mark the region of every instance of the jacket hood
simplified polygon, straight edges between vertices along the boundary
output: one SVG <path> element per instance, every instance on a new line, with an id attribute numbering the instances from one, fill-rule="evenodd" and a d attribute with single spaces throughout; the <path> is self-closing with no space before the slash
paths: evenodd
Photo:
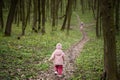
<path id="1" fill-rule="evenodd" d="M 62 44 L 61 43 L 57 43 L 56 48 L 57 49 L 62 49 Z"/>

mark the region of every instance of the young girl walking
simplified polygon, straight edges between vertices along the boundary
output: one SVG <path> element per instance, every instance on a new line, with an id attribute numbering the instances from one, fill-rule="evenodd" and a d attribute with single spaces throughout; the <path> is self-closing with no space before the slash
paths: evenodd
<path id="1" fill-rule="evenodd" d="M 64 56 L 64 52 L 62 50 L 62 44 L 61 43 L 57 43 L 56 48 L 52 54 L 49 60 L 50 62 L 52 59 L 54 66 L 55 74 L 59 76 L 57 77 L 62 77 L 63 70 Z"/>

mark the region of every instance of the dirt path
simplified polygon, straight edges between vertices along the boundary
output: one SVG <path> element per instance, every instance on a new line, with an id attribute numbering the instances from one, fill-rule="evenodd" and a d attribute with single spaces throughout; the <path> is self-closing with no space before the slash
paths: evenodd
<path id="1" fill-rule="evenodd" d="M 64 77 L 60 78 L 56 76 L 55 75 L 53 70 L 53 66 L 51 65 L 50 69 L 48 71 L 44 72 L 40 72 L 39 76 L 37 77 L 38 78 L 33 80 L 68 80 L 73 74 L 76 68 L 75 63 L 74 63 L 77 56 L 79 56 L 79 54 L 82 50 L 86 42 L 89 40 L 84 30 L 83 30 L 81 31 L 83 36 L 80 41 L 71 46 L 68 50 L 65 51 L 65 60 L 64 69 L 63 74 L 64 72 Z M 80 25 L 80 19 L 78 15 L 76 13 L 76 15 L 78 19 L 78 25 Z"/>

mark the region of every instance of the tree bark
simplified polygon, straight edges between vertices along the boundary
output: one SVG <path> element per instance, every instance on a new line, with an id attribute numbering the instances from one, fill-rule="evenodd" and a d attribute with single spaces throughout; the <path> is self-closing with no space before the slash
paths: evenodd
<path id="1" fill-rule="evenodd" d="M 41 30 L 42 34 L 45 34 L 45 4 L 46 0 L 42 0 L 42 29 Z"/>
<path id="2" fill-rule="evenodd" d="M 77 0 L 74 0 L 74 10 L 76 10 L 77 6 Z"/>
<path id="3" fill-rule="evenodd" d="M 25 30 L 27 26 L 27 24 L 30 14 L 30 8 L 31 0 L 27 0 L 26 4 L 27 2 L 27 14 L 25 16 L 25 4 L 24 0 L 22 0 L 22 12 L 23 16 L 22 21 L 22 35 L 25 35 Z"/>
<path id="4" fill-rule="evenodd" d="M 51 6 L 52 10 L 51 8 L 52 13 L 51 11 L 52 15 L 52 32 L 54 30 L 56 22 L 55 23 L 56 19 L 55 17 L 56 17 L 55 11 L 56 12 L 55 8 L 56 10 L 55 6 L 56 0 L 51 0 Z"/>
<path id="5" fill-rule="evenodd" d="M 68 14 L 68 20 L 67 31 L 68 36 L 69 34 L 70 24 L 71 20 L 72 10 L 72 6 L 73 0 L 68 0 L 68 6 L 69 6 L 68 10 L 69 8 L 68 12 L 67 16 Z"/>
<path id="6" fill-rule="evenodd" d="M 67 20 L 68 15 L 67 17 L 67 15 L 69 7 L 69 3 L 67 3 L 67 5 L 65 15 L 63 24 L 61 28 L 62 31 L 64 31 Z"/>
<path id="7" fill-rule="evenodd" d="M 0 29 L 4 30 L 3 29 L 4 25 L 3 16 L 3 11 L 2 8 L 3 10 L 3 6 L 2 3 L 3 5 L 3 0 L 0 0 Z"/>
<path id="8" fill-rule="evenodd" d="M 120 19 L 119 18 L 120 12 L 119 14 L 120 6 L 120 1 L 118 0 L 116 0 L 116 1 L 115 14 L 116 14 L 115 17 L 116 21 L 115 19 L 116 31 L 119 32 L 119 24 L 120 26 L 119 21 Z"/>
<path id="9" fill-rule="evenodd" d="M 81 6 L 82 14 L 84 14 L 84 0 L 81 0 Z"/>
<path id="10" fill-rule="evenodd" d="M 33 6 L 34 4 L 33 13 L 33 19 L 32 30 L 35 32 L 37 32 L 37 25 L 36 27 L 37 21 L 37 14 L 38 8 L 37 10 L 38 6 L 37 4 L 38 4 L 37 0 L 33 0 Z"/>
<path id="11" fill-rule="evenodd" d="M 21 0 L 21 7 L 22 11 L 21 9 L 22 13 L 21 11 L 22 15 L 22 35 L 25 35 L 25 0 Z"/>
<path id="12" fill-rule="evenodd" d="M 14 16 L 15 10 L 18 0 L 11 0 L 11 4 L 9 12 L 7 19 L 7 21 L 5 31 L 5 36 L 10 36 L 11 34 L 11 29 Z"/>
<path id="13" fill-rule="evenodd" d="M 96 37 L 99 37 L 100 35 L 99 30 L 100 24 L 99 26 L 100 22 L 99 23 L 100 19 L 100 0 L 97 0 L 97 11 L 96 24 Z"/>
<path id="14" fill-rule="evenodd" d="M 118 80 L 117 77 L 117 68 L 116 53 L 116 42 L 115 33 L 114 18 L 114 9 L 112 3 L 113 5 L 113 0 L 103 0 L 101 1 L 102 3 L 101 7 L 102 15 L 102 25 L 103 29 L 104 43 L 104 67 L 106 74 L 106 80 Z"/>
<path id="15" fill-rule="evenodd" d="M 58 23 L 58 12 L 59 8 L 60 0 L 52 0 L 51 3 L 51 7 L 52 19 L 52 30 L 53 32 L 56 28 L 55 27 Z"/>
<path id="16" fill-rule="evenodd" d="M 96 19 L 95 9 L 97 9 L 93 6 L 95 5 L 95 1 L 94 0 L 90 1 L 92 2 L 91 6 L 93 14 L 94 19 Z"/>
<path id="17" fill-rule="evenodd" d="M 41 4 L 41 0 L 38 0 L 38 30 L 42 29 L 41 28 L 41 10 L 40 6 Z"/>

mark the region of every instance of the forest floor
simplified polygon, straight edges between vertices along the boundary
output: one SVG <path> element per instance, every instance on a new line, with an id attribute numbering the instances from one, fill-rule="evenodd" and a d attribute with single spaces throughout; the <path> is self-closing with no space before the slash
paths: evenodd
<path id="1" fill-rule="evenodd" d="M 87 36 L 86 32 L 84 30 L 80 30 L 82 34 L 82 37 L 79 42 L 78 42 L 74 44 L 68 49 L 65 51 L 64 50 L 65 54 L 65 62 L 63 66 L 63 77 L 60 78 L 55 75 L 54 72 L 52 63 L 50 63 L 50 66 L 48 70 L 46 71 L 40 71 L 38 77 L 37 75 L 36 79 L 28 79 L 31 80 L 68 80 L 74 73 L 76 69 L 75 60 L 80 54 L 80 53 L 82 50 L 85 44 L 89 39 Z M 80 19 L 78 15 L 76 13 L 76 15 L 78 19 L 78 24 L 80 27 Z M 44 60 L 42 61 L 47 61 L 48 58 L 47 58 Z"/>

